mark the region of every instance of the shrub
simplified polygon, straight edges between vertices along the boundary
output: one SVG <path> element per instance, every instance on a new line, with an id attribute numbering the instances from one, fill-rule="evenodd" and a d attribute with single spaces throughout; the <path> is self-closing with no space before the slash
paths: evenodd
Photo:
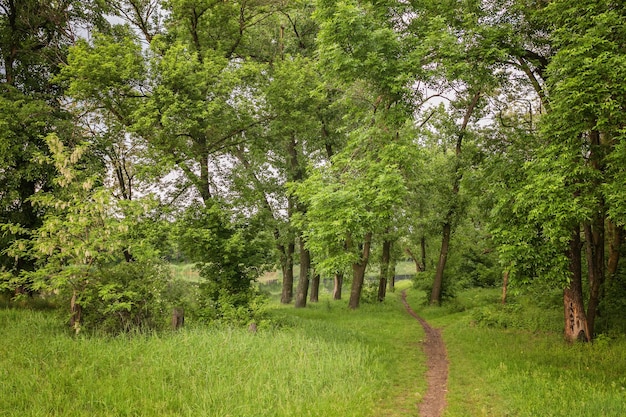
<path id="1" fill-rule="evenodd" d="M 168 318 L 170 307 L 176 301 L 169 290 L 169 286 L 171 282 L 171 274 L 167 265 L 157 261 L 136 261 L 134 262 L 123 262 L 102 267 L 95 270 L 85 289 L 78 294 L 77 302 L 82 306 L 81 327 L 88 330 L 96 329 L 108 333 L 128 332 L 132 330 L 149 330 L 163 328 Z"/>

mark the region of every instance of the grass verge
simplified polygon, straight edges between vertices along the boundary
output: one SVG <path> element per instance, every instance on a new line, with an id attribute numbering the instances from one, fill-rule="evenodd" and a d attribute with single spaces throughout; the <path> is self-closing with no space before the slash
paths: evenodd
<path id="1" fill-rule="evenodd" d="M 568 416 L 626 416 L 626 339 L 622 337 L 613 339 L 602 337 L 592 344 L 566 344 L 561 335 L 562 313 L 559 308 L 539 308 L 529 299 L 519 297 L 506 307 L 498 307 L 498 290 L 471 290 L 461 293 L 458 299 L 439 308 L 423 306 L 424 295 L 414 290 L 409 298 L 416 311 L 437 327 L 442 327 L 450 363 L 447 400 L 448 407 L 444 415 L 448 417 L 490 416 Z"/>

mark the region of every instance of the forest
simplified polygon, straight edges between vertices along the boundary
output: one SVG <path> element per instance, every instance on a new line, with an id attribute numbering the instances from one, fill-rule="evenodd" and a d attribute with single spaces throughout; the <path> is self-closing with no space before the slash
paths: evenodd
<path id="1" fill-rule="evenodd" d="M 400 278 L 410 276 L 409 300 L 435 322 L 468 300 L 468 294 L 490 294 L 493 306 L 473 311 L 472 322 L 511 323 L 513 313 L 525 320 L 514 299 L 557 313 L 560 346 L 598 346 L 626 335 L 626 267 L 623 261 L 626 217 L 626 6 L 613 0 L 135 0 L 0 0 L 0 295 L 7 312 L 1 327 L 20 320 L 18 312 L 38 305 L 55 312 L 31 328 L 46 333 L 101 337 L 161 332 L 184 325 L 232 337 L 237 328 L 260 335 L 322 313 L 324 304 L 335 322 L 399 305 Z M 136 415 L 118 408 L 112 415 Z M 161 408 L 154 415 L 177 415 Z"/>

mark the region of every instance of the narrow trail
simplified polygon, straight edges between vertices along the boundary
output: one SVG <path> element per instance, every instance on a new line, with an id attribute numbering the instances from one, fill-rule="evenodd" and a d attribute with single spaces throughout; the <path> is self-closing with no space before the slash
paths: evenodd
<path id="1" fill-rule="evenodd" d="M 448 371 L 448 363 L 446 349 L 441 334 L 440 330 L 433 328 L 422 318 L 413 311 L 406 300 L 406 290 L 402 292 L 402 301 L 408 313 L 418 320 L 425 332 L 425 339 L 422 344 L 423 349 L 427 359 L 427 365 L 428 369 L 426 375 L 428 388 L 419 407 L 419 413 L 420 417 L 439 417 L 442 413 L 446 405 L 446 399 Z"/>

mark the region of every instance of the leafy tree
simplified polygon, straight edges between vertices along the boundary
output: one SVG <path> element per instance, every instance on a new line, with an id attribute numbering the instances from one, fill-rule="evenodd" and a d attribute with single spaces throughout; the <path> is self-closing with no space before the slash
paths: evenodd
<path id="1" fill-rule="evenodd" d="M 63 132 L 68 138 L 73 137 L 71 120 L 60 104 L 64 92 L 51 80 L 66 56 L 67 48 L 74 40 L 78 24 L 87 27 L 96 24 L 103 24 L 98 6 L 92 2 L 66 1 L 58 3 L 52 3 L 33 0 L 0 2 L 0 166 L 0 223 L 20 224 L 26 231 L 36 229 L 41 223 L 42 212 L 31 205 L 30 199 L 38 190 L 51 190 L 54 173 L 52 166 L 39 164 L 36 160 L 38 154 L 48 152 L 44 139 L 51 132 Z M 0 256 L 0 269 L 14 272 L 11 282 L 0 284 L 13 290 L 23 291 L 28 289 L 28 283 L 16 279 L 22 270 L 33 270 L 34 264 L 22 256 L 12 257 L 1 251 Z M 0 237 L 1 248 L 6 248 L 16 239 L 23 239 L 26 235 L 8 230 Z"/>
<path id="2" fill-rule="evenodd" d="M 110 190 L 102 184 L 102 171 L 93 167 L 93 158 L 87 158 L 88 146 L 84 143 L 71 148 L 65 146 L 55 134 L 47 136 L 46 140 L 50 148 L 50 157 L 42 156 L 43 161 L 53 165 L 58 173 L 55 182 L 57 189 L 49 192 L 39 192 L 31 198 L 34 206 L 45 212 L 41 226 L 30 231 L 17 224 L 5 225 L 5 229 L 20 230 L 26 237 L 13 243 L 7 252 L 14 256 L 28 256 L 36 262 L 37 269 L 31 272 L 22 272 L 23 276 L 31 280 L 33 289 L 48 292 L 57 291 L 67 298 L 70 307 L 69 322 L 77 334 L 83 327 L 92 328 L 103 326 L 105 330 L 117 331 L 158 325 L 164 302 L 163 296 L 169 276 L 168 271 L 155 260 L 154 253 L 144 247 L 149 243 L 139 239 L 133 242 L 129 233 L 140 219 L 132 214 L 129 204 L 117 205 Z M 133 246 L 138 264 L 130 266 L 120 265 L 123 253 Z M 133 212 L 137 213 L 149 210 L 150 206 L 145 201 L 135 203 Z"/>

